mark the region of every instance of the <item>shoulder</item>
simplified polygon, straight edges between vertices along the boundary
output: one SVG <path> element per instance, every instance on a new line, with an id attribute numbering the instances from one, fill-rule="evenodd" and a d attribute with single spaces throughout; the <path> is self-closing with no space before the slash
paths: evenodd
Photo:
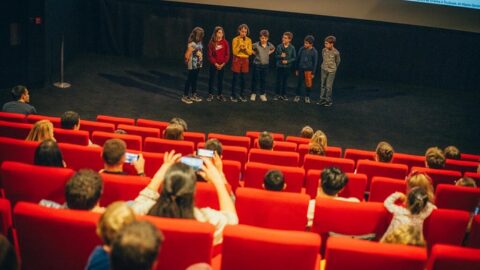
<path id="1" fill-rule="evenodd" d="M 89 258 L 87 265 L 85 269 L 92 270 L 97 270 L 110 269 L 109 256 L 109 254 L 104 250 L 102 246 L 96 246 L 94 250 L 92 252 Z"/>
<path id="2" fill-rule="evenodd" d="M 188 47 L 195 48 L 196 44 L 196 43 L 192 41 L 193 42 L 189 42 L 187 45 Z"/>

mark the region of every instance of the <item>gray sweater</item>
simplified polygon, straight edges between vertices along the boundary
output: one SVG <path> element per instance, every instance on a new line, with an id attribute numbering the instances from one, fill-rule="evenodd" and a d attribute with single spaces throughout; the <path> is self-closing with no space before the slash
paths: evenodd
<path id="1" fill-rule="evenodd" d="M 341 60 L 339 51 L 335 48 L 334 47 L 331 51 L 325 48 L 323 48 L 322 53 L 323 63 L 322 61 L 321 67 L 322 69 L 327 71 L 328 72 L 335 72 L 337 69 L 339 65 Z"/>
<path id="2" fill-rule="evenodd" d="M 253 63 L 259 65 L 257 64 L 265 65 L 269 64 L 269 61 L 270 51 L 274 51 L 275 49 L 274 45 L 272 43 L 268 42 L 266 48 L 262 47 L 260 42 L 255 42 L 252 47 L 254 52 L 255 52 L 255 57 L 253 61 Z"/>

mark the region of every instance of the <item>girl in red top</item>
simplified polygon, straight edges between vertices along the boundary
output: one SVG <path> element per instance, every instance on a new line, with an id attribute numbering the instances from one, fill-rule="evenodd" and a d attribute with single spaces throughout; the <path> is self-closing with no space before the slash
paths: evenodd
<path id="1" fill-rule="evenodd" d="M 213 92 L 213 87 L 215 79 L 215 76 L 217 76 L 217 100 L 225 102 L 226 98 L 222 94 L 223 88 L 223 84 L 224 68 L 229 60 L 230 54 L 230 50 L 229 45 L 224 36 L 224 29 L 220 26 L 216 26 L 213 33 L 210 41 L 208 45 L 208 59 L 210 63 L 209 74 L 209 95 L 206 101 L 211 101 L 214 99 Z"/>

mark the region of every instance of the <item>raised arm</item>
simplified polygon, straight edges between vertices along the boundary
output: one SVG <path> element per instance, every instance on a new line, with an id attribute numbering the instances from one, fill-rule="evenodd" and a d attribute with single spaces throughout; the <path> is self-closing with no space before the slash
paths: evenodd
<path id="1" fill-rule="evenodd" d="M 404 208 L 399 206 L 394 203 L 399 199 L 405 200 L 405 196 L 403 193 L 399 192 L 396 192 L 387 197 L 388 198 L 384 201 L 384 205 L 387 210 L 391 213 L 397 213 L 401 211 L 406 210 Z"/>

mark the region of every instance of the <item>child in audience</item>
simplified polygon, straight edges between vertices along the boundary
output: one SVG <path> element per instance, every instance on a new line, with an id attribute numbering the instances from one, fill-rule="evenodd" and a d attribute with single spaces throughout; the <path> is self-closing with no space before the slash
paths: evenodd
<path id="1" fill-rule="evenodd" d="M 35 151 L 34 158 L 34 164 L 37 165 L 43 166 L 58 167 L 62 168 L 66 167 L 63 157 L 62 153 L 58 145 L 54 140 L 49 139 L 45 140 L 38 145 Z"/>
<path id="2" fill-rule="evenodd" d="M 215 77 L 217 77 L 217 100 L 225 102 L 226 100 L 222 93 L 223 93 L 223 89 L 224 67 L 228 63 L 230 56 L 230 48 L 228 43 L 225 37 L 224 29 L 220 26 L 216 26 L 213 33 L 210 41 L 208 45 L 208 59 L 210 63 L 209 74 L 209 95 L 206 101 L 212 101 L 214 97 L 213 92 Z"/>
<path id="3" fill-rule="evenodd" d="M 461 159 L 461 155 L 460 151 L 457 147 L 453 146 L 447 146 L 443 151 L 445 158 L 450 159 L 460 160 Z"/>
<path id="4" fill-rule="evenodd" d="M 288 78 L 290 74 L 292 65 L 293 65 L 296 58 L 296 52 L 295 48 L 291 43 L 294 35 L 290 32 L 285 32 L 282 36 L 282 43 L 278 45 L 275 51 L 276 67 L 277 74 L 276 77 L 276 95 L 274 96 L 274 100 L 280 100 L 287 101 L 288 99 L 286 91 L 288 84 Z"/>
<path id="5" fill-rule="evenodd" d="M 381 142 L 377 144 L 376 151 L 375 160 L 378 162 L 387 163 L 391 163 L 393 157 L 394 151 L 393 147 L 388 143 L 384 141 Z"/>
<path id="6" fill-rule="evenodd" d="M 387 210 L 388 211 L 393 214 L 393 218 L 387 230 L 381 239 L 382 243 L 390 233 L 402 225 L 408 224 L 417 228 L 421 233 L 423 230 L 423 222 L 431 213 L 436 208 L 433 204 L 429 202 L 429 198 L 426 190 L 421 187 L 413 187 L 406 195 L 400 192 L 396 192 L 392 194 L 384 201 L 384 205 Z M 399 206 L 394 203 L 398 200 L 406 201 L 406 207 Z"/>
<path id="7" fill-rule="evenodd" d="M 313 47 L 314 41 L 314 37 L 311 35 L 307 35 L 304 40 L 304 46 L 299 49 L 295 63 L 296 65 L 296 74 L 298 77 L 297 87 L 296 91 L 296 95 L 293 101 L 298 102 L 300 101 L 301 91 L 302 85 L 305 84 L 305 103 L 310 103 L 310 96 L 312 88 L 313 80 L 316 73 L 317 64 L 318 60 L 318 54 L 317 50 Z"/>
<path id="8" fill-rule="evenodd" d="M 240 91 L 238 97 L 239 101 L 246 102 L 247 100 L 243 94 L 245 87 L 245 74 L 248 74 L 249 70 L 249 57 L 253 52 L 251 39 L 248 36 L 249 32 L 249 28 L 246 24 L 242 24 L 238 26 L 238 35 L 232 41 L 232 55 L 233 53 L 232 68 L 233 76 L 232 78 L 231 99 L 232 102 L 237 102 L 237 95 L 235 90 L 238 77 L 240 77 Z"/>
<path id="9" fill-rule="evenodd" d="M 307 125 L 303 127 L 300 133 L 300 137 L 305 138 L 311 139 L 314 133 L 313 129 L 309 126 Z"/>
<path id="10" fill-rule="evenodd" d="M 266 94 L 266 79 L 268 71 L 270 54 L 271 54 L 275 51 L 275 47 L 272 43 L 268 42 L 269 36 L 269 30 L 260 30 L 260 41 L 253 44 L 253 53 L 255 57 L 253 61 L 252 84 L 252 92 L 250 98 L 251 101 L 255 101 L 256 97 L 257 84 L 257 80 L 261 81 L 260 82 L 260 100 L 264 102 L 267 101 Z"/>
<path id="11" fill-rule="evenodd" d="M 457 186 L 467 187 L 471 187 L 476 188 L 477 186 L 475 180 L 469 177 L 463 177 L 456 181 L 455 184 Z"/>
<path id="12" fill-rule="evenodd" d="M 26 139 L 26 141 L 36 141 L 41 142 L 45 140 L 50 139 L 55 141 L 53 124 L 48 120 L 38 120 L 33 126 L 28 135 Z"/>
<path id="13" fill-rule="evenodd" d="M 407 190 L 406 191 L 407 193 L 412 189 L 416 187 L 420 187 L 424 189 L 426 191 L 428 198 L 429 202 L 433 204 L 434 202 L 434 191 L 432 183 L 432 180 L 426 173 L 422 172 L 414 171 L 408 175 L 406 181 Z"/>
<path id="14" fill-rule="evenodd" d="M 427 168 L 438 169 L 443 169 L 445 166 L 445 157 L 442 150 L 440 148 L 436 147 L 431 147 L 426 151 L 425 158 L 425 163 Z"/>
<path id="15" fill-rule="evenodd" d="M 258 144 L 260 149 L 271 150 L 273 150 L 274 142 L 273 136 L 269 133 L 269 132 L 265 131 L 261 133 L 260 134 L 258 138 Z"/>
<path id="16" fill-rule="evenodd" d="M 320 101 L 316 104 L 322 105 L 328 107 L 332 105 L 332 90 L 336 72 L 341 60 L 339 51 L 334 47 L 336 40 L 335 36 L 327 36 L 324 43 L 324 47 L 322 51 L 322 57 L 323 61 L 321 65 L 321 88 Z"/>
<path id="17" fill-rule="evenodd" d="M 383 243 L 398 244 L 416 246 L 423 247 L 425 246 L 425 242 L 422 231 L 420 231 L 418 227 L 410 224 L 404 224 L 399 226 L 394 230 L 390 231 L 390 233 L 383 238 Z"/>
<path id="18" fill-rule="evenodd" d="M 325 156 L 325 149 L 320 144 L 316 143 L 310 143 L 308 146 L 308 154 L 323 156 Z"/>
<path id="19" fill-rule="evenodd" d="M 182 126 L 179 124 L 170 124 L 165 129 L 163 138 L 165 139 L 174 140 L 180 140 L 180 141 L 184 140 L 183 131 L 184 130 Z"/>
<path id="20" fill-rule="evenodd" d="M 197 95 L 197 81 L 199 72 L 202 67 L 203 57 L 203 47 L 202 42 L 204 35 L 204 30 L 200 27 L 195 27 L 190 34 L 188 40 L 187 49 L 184 56 L 185 62 L 188 70 L 188 74 L 184 90 L 184 94 L 181 100 L 187 104 L 191 104 L 194 102 L 199 102 L 203 100 Z"/>
<path id="21" fill-rule="evenodd" d="M 328 145 L 327 141 L 327 137 L 325 133 L 323 131 L 319 130 L 317 130 L 313 135 L 311 138 L 310 143 L 314 143 L 319 144 L 326 150 Z"/>
<path id="22" fill-rule="evenodd" d="M 170 120 L 169 124 L 176 124 L 180 125 L 183 129 L 184 132 L 187 132 L 188 130 L 188 126 L 187 122 L 183 119 L 178 117 L 174 117 Z"/>
<path id="23" fill-rule="evenodd" d="M 278 170 L 270 170 L 265 174 L 264 179 L 263 187 L 265 190 L 274 191 L 281 191 L 285 189 L 286 188 L 286 184 L 284 178 L 284 176 L 282 172 Z"/>

